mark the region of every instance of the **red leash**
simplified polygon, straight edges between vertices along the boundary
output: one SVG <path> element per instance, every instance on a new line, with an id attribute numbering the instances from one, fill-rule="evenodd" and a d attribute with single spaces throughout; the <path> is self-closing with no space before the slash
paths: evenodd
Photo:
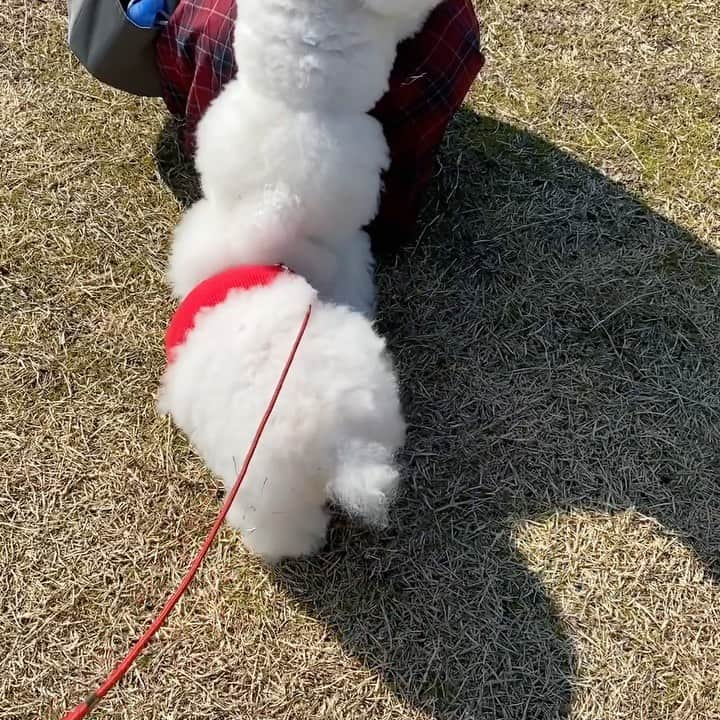
<path id="1" fill-rule="evenodd" d="M 312 307 L 309 306 L 292 348 L 263 417 L 256 432 L 239 474 L 203 544 L 181 582 L 151 625 L 126 656 L 106 678 L 101 685 L 80 704 L 64 716 L 62 720 L 80 720 L 86 717 L 99 702 L 123 677 L 157 631 L 163 624 L 191 582 L 210 548 L 244 479 L 259 442 L 272 413 L 305 332 L 310 318 Z"/>

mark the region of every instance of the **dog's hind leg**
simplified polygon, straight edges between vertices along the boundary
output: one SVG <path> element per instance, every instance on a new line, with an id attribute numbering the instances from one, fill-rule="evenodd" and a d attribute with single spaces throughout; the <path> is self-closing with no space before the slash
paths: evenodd
<path id="1" fill-rule="evenodd" d="M 267 563 L 272 564 L 284 559 L 309 555 L 320 549 L 324 544 L 329 517 L 324 507 L 324 497 L 303 497 L 301 493 L 268 493 L 262 498 L 253 493 L 254 497 L 243 497 L 242 488 L 227 516 L 227 523 L 240 531 L 245 546 L 252 552 L 262 557 Z"/>

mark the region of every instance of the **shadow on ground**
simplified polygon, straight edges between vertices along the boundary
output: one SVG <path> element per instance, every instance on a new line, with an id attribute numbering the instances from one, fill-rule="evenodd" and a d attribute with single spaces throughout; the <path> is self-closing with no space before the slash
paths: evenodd
<path id="1" fill-rule="evenodd" d="M 614 510 L 633 506 L 681 535 L 717 577 L 720 570 L 719 399 L 720 259 L 681 228 L 651 210 L 617 184 L 557 148 L 517 128 L 464 111 L 450 131 L 421 239 L 379 266 L 382 322 L 402 375 L 410 432 L 406 453 L 407 484 L 389 530 L 377 535 L 338 522 L 326 552 L 308 562 L 287 564 L 277 570 L 277 580 L 335 631 L 348 650 L 386 679 L 406 702 L 436 718 L 564 718 L 573 695 L 574 655 L 548 599 L 513 547 L 513 528 L 518 519 L 539 517 L 567 508 Z M 162 156 L 169 160 L 173 143 L 166 138 Z M 172 162 L 162 172 L 172 181 Z"/>

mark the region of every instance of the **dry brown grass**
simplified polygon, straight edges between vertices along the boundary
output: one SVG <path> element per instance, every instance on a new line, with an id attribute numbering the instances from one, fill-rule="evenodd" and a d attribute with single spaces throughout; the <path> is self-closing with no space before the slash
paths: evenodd
<path id="1" fill-rule="evenodd" d="M 720 94 L 719 28 L 712 0 L 525 3 L 512 0 L 483 6 L 491 64 L 450 133 L 422 241 L 380 271 L 384 323 L 402 372 L 412 430 L 407 452 L 408 486 L 391 529 L 377 537 L 339 522 L 326 552 L 311 561 L 268 572 L 248 557 L 228 530 L 173 618 L 124 684 L 95 714 L 100 718 L 228 718 L 647 719 L 720 717 L 717 670 L 720 665 L 720 312 L 718 98 Z M 215 513 L 217 484 L 152 405 L 169 305 L 162 278 L 167 238 L 180 209 L 155 169 L 155 145 L 165 116 L 160 105 L 104 90 L 75 66 L 63 44 L 63 3 L 25 3 L 0 9 L 0 508 L 0 719 L 53 718 L 76 702 L 127 648 L 181 574 Z"/>

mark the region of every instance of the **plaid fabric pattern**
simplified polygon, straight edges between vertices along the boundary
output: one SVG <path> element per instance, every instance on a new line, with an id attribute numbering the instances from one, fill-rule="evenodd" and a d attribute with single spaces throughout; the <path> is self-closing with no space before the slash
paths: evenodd
<path id="1" fill-rule="evenodd" d="M 446 0 L 434 10 L 420 33 L 400 45 L 390 81 L 390 89 L 371 113 L 383 124 L 391 155 L 391 168 L 385 175 L 380 210 L 370 229 L 375 247 L 396 243 L 414 233 L 423 193 L 432 175 L 437 151 L 450 120 L 461 104 L 484 62 L 480 47 L 478 23 L 471 0 Z M 159 35 L 156 47 L 157 61 L 163 84 L 163 96 L 171 113 L 185 118 L 184 145 L 189 154 L 193 154 L 195 129 L 206 108 L 236 72 L 232 47 L 236 0 L 180 0 L 169 22 Z"/>

